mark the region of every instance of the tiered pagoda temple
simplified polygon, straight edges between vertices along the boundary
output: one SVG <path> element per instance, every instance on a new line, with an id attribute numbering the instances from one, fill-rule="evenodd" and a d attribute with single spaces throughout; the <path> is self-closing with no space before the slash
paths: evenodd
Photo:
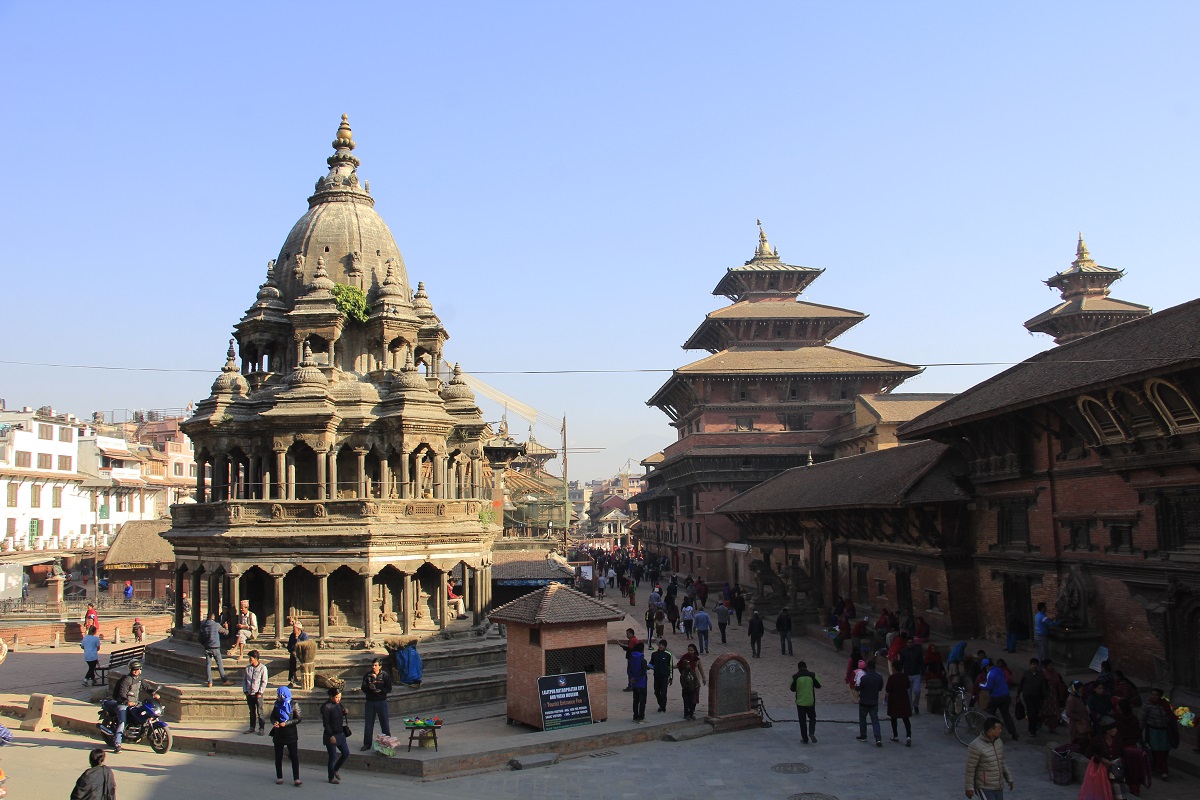
<path id="1" fill-rule="evenodd" d="M 718 505 L 787 468 L 832 458 L 832 449 L 823 443 L 854 405 L 856 395 L 885 393 L 921 371 L 918 367 L 833 347 L 831 341 L 867 317 L 862 312 L 797 300 L 823 270 L 784 263 L 759 224 L 759 241 L 753 257 L 742 266 L 728 269 L 712 292 L 733 302 L 709 314 L 683 346 L 712 354 L 678 369 L 647 403 L 665 411 L 679 436 L 650 467 L 647 490 L 630 500 L 638 506 L 643 542 L 650 552 L 668 555 L 673 569 L 714 580 L 748 580 L 747 568 L 773 570 L 769 554 L 747 564 L 748 547 L 729 518 L 714 513 Z"/>
<path id="2" fill-rule="evenodd" d="M 1080 232 L 1075 258 L 1070 267 L 1045 281 L 1046 285 L 1061 292 L 1062 303 L 1025 322 L 1025 327 L 1032 333 L 1044 333 L 1054 338 L 1055 344 L 1061 345 L 1128 321 L 1148 316 L 1151 312 L 1150 307 L 1109 297 L 1111 284 L 1123 277 L 1124 271 L 1099 265 L 1093 260 Z"/>
<path id="3" fill-rule="evenodd" d="M 463 576 L 469 608 L 478 613 L 487 603 L 492 536 L 479 514 L 490 500 L 484 446 L 492 433 L 456 367 L 452 376 L 439 368 L 448 334 L 433 309 L 423 283 L 412 292 L 405 265 L 390 230 L 375 210 L 369 186 L 359 180 L 351 130 L 343 115 L 325 176 L 318 180 L 307 211 L 291 230 L 249 309 L 235 327 L 224 368 L 192 418 L 181 426 L 194 442 L 198 468 L 195 503 L 173 506 L 174 525 L 166 535 L 176 554 L 176 630 L 184 629 L 183 594 L 190 593 L 193 631 L 205 613 L 247 598 L 262 627 L 260 639 L 284 640 L 288 618 L 298 619 L 323 642 L 369 642 L 385 634 L 411 631 L 416 616 L 447 626 L 446 582 L 452 570 Z M 211 490 L 206 492 L 204 469 L 211 469 Z"/>

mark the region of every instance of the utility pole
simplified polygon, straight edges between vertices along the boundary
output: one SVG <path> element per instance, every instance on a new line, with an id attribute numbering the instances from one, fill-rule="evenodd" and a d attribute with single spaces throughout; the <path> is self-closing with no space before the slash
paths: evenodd
<path id="1" fill-rule="evenodd" d="M 572 507 L 569 494 L 567 432 L 566 416 L 564 413 L 562 425 L 563 482 L 565 515 L 563 525 L 563 553 L 565 557 L 567 551 Z"/>

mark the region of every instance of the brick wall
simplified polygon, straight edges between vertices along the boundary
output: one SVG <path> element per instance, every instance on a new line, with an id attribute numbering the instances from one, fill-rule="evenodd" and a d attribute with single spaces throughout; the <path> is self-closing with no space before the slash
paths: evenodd
<path id="1" fill-rule="evenodd" d="M 605 645 L 607 636 L 607 623 L 589 623 L 540 626 L 541 645 L 529 645 L 530 626 L 510 622 L 507 626 L 507 718 L 541 729 L 541 715 L 537 681 L 544 673 L 545 662 L 544 651 L 591 645 Z M 587 675 L 593 722 L 607 719 L 607 675 L 602 672 Z"/>
<path id="2" fill-rule="evenodd" d="M 60 642 L 81 642 L 82 636 L 81 623 L 77 621 L 67 622 L 60 621 L 19 625 L 13 624 L 0 626 L 0 637 L 11 646 L 18 638 L 21 645 L 49 645 L 53 643 L 55 634 L 58 634 Z M 105 618 L 102 615 L 99 634 L 102 640 L 111 643 L 115 638 L 115 632 L 119 630 L 122 643 L 130 643 L 134 640 L 131 631 L 134 616 Z M 148 636 L 166 634 L 171 628 L 172 620 L 170 614 L 139 616 Z"/>

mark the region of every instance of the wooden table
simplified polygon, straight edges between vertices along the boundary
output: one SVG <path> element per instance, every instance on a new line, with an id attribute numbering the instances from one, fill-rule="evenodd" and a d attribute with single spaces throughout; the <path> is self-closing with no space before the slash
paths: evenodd
<path id="1" fill-rule="evenodd" d="M 420 738 L 420 734 L 427 731 L 431 731 L 436 753 L 438 750 L 437 732 L 441 725 L 407 725 L 406 723 L 405 727 L 409 732 L 408 750 L 410 753 L 414 740 Z"/>

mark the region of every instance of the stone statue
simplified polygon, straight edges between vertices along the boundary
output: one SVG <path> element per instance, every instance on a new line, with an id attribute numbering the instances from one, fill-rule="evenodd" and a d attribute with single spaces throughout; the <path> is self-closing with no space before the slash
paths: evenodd
<path id="1" fill-rule="evenodd" d="M 749 567 L 755 576 L 756 592 L 754 599 L 756 608 L 765 613 L 779 610 L 788 603 L 787 586 L 783 579 L 772 570 L 769 558 L 769 552 L 764 559 L 756 559 L 750 562 Z"/>
<path id="2" fill-rule="evenodd" d="M 303 271 L 305 263 L 305 255 L 298 253 L 294 256 L 293 273 L 295 280 L 301 280 L 303 276 Z"/>
<path id="3" fill-rule="evenodd" d="M 1077 576 L 1073 574 L 1068 574 L 1062 583 L 1055 601 L 1055 611 L 1057 619 L 1065 626 L 1082 626 L 1085 622 L 1083 589 Z"/>

